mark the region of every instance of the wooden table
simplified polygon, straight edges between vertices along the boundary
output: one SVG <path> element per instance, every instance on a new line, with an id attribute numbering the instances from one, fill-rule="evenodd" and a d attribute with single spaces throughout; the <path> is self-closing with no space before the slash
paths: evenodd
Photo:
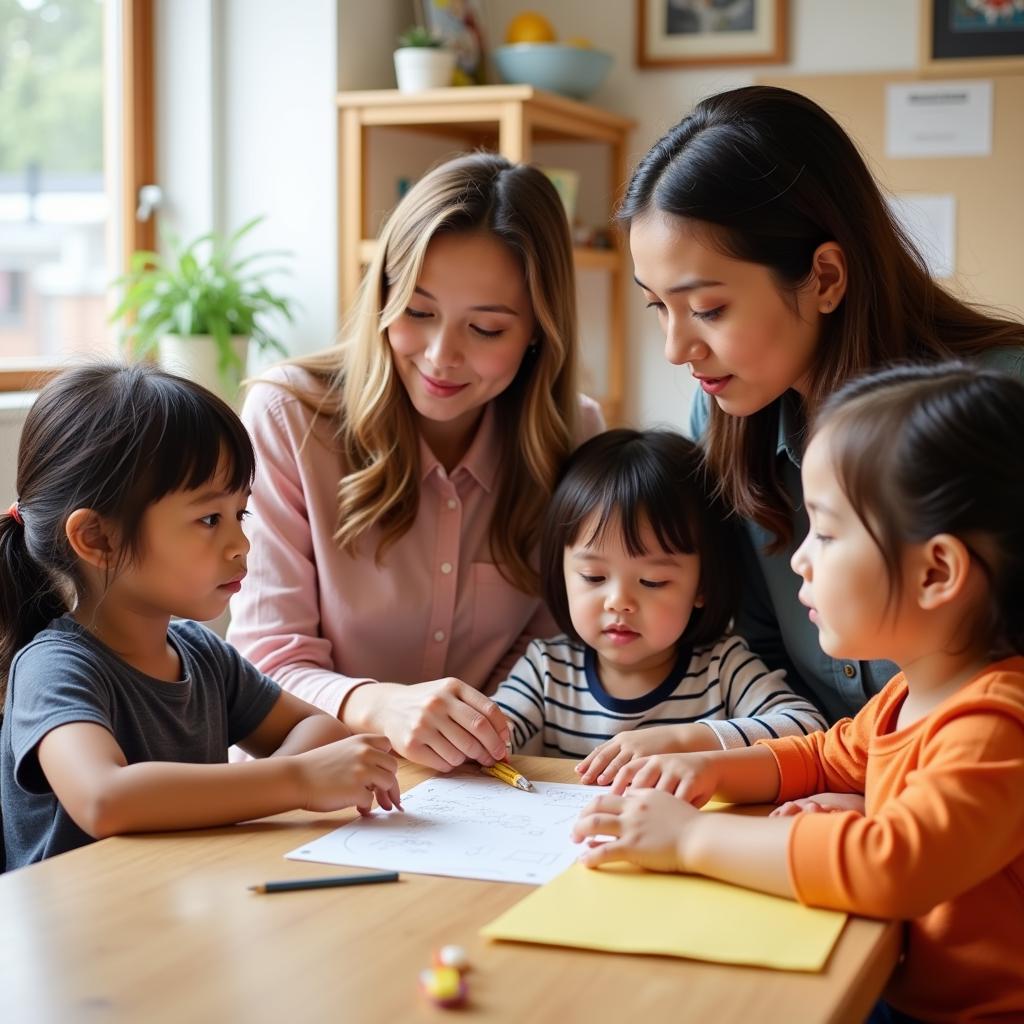
<path id="1" fill-rule="evenodd" d="M 824 973 L 804 974 L 725 966 L 667 957 L 631 956 L 486 941 L 477 930 L 531 891 L 526 886 L 404 874 L 399 884 L 259 896 L 247 891 L 247 885 L 273 879 L 331 874 L 323 865 L 285 861 L 282 854 L 335 828 L 353 815 L 293 813 L 238 826 L 194 832 L 110 839 L 0 878 L 0 1018 L 5 1024 L 114 1021 L 138 1024 L 282 1021 L 404 1022 L 454 1020 L 536 1022 L 660 1021 L 769 1022 L 862 1021 L 897 960 L 899 927 L 856 918 L 848 922 Z M 417 993 L 417 976 L 436 948 L 449 942 L 465 946 L 472 960 L 471 1004 L 455 1016 L 426 1003 Z M 546 781 L 572 781 L 570 761 L 522 757 L 516 761 L 529 776 Z M 405 764 L 400 772 L 403 791 L 429 776 L 427 769 Z"/>

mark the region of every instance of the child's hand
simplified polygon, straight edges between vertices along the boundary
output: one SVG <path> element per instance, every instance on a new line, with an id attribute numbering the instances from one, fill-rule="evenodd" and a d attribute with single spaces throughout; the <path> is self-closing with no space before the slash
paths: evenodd
<path id="1" fill-rule="evenodd" d="M 632 760 L 619 770 L 612 784 L 612 792 L 620 796 L 628 790 L 654 789 L 661 790 L 697 807 L 701 807 L 711 799 L 719 785 L 719 773 L 713 756 L 697 753 L 656 755 Z"/>
<path id="2" fill-rule="evenodd" d="M 575 769 L 581 776 L 582 784 L 609 785 L 623 766 L 635 759 L 654 755 L 697 750 L 719 749 L 720 745 L 712 730 L 702 724 L 677 726 L 659 726 L 633 730 L 621 733 L 596 747 Z"/>
<path id="3" fill-rule="evenodd" d="M 771 811 L 770 817 L 779 817 L 794 816 L 801 813 L 824 813 L 853 810 L 862 815 L 865 813 L 865 800 L 861 794 L 842 794 L 825 792 L 786 802 Z"/>
<path id="4" fill-rule="evenodd" d="M 700 812 L 666 793 L 650 791 L 632 791 L 625 796 L 601 795 L 583 809 L 572 830 L 572 839 L 578 843 L 586 841 L 587 846 L 578 859 L 587 866 L 592 867 L 615 861 L 626 861 L 654 871 L 670 872 L 683 870 L 682 842 L 692 821 L 700 817 Z"/>
<path id="5" fill-rule="evenodd" d="M 355 805 L 362 814 L 369 813 L 375 795 L 383 809 L 400 808 L 400 796 L 396 774 L 397 760 L 390 752 L 390 743 L 384 735 L 360 734 L 336 741 L 296 756 L 303 796 L 301 806 L 306 810 L 331 811 Z"/>

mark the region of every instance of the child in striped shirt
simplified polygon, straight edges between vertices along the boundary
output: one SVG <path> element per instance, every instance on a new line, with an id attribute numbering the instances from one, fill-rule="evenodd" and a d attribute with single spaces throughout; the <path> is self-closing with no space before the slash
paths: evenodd
<path id="1" fill-rule="evenodd" d="M 699 447 L 673 432 L 618 429 L 599 435 L 580 447 L 570 459 L 548 509 L 541 545 L 541 570 L 545 598 L 564 635 L 533 641 L 493 698 L 509 720 L 514 751 L 576 758 L 583 783 L 609 783 L 620 767 L 632 759 L 658 753 L 710 750 L 747 746 L 761 738 L 806 734 L 826 727 L 816 708 L 789 689 L 783 671 L 770 671 L 739 636 L 728 633 L 739 589 L 738 538 L 706 479 Z"/>

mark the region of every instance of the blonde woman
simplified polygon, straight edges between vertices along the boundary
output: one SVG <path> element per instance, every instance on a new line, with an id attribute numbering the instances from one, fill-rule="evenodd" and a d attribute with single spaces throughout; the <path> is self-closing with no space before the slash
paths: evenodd
<path id="1" fill-rule="evenodd" d="M 487 695 L 536 635 L 549 635 L 553 624 L 539 596 L 536 556 L 542 515 L 561 464 L 577 444 L 604 429 L 598 407 L 576 391 L 577 352 L 575 294 L 569 230 L 556 192 L 542 173 L 489 153 L 450 160 L 421 179 L 394 210 L 382 232 L 342 342 L 330 350 L 280 366 L 252 388 L 242 413 L 257 452 L 258 469 L 251 502 L 249 580 L 233 601 L 229 641 L 284 688 L 341 718 L 354 729 L 384 733 L 401 756 L 443 771 L 472 759 L 487 764 L 505 755 L 508 730 L 502 714 Z"/>

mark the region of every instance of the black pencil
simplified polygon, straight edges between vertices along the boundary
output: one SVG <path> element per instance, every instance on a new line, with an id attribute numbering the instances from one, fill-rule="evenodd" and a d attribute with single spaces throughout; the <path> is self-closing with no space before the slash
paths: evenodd
<path id="1" fill-rule="evenodd" d="M 248 887 L 250 891 L 261 893 L 271 893 L 368 884 L 396 882 L 400 879 L 397 871 L 375 873 L 282 881 L 274 881 Z"/>

